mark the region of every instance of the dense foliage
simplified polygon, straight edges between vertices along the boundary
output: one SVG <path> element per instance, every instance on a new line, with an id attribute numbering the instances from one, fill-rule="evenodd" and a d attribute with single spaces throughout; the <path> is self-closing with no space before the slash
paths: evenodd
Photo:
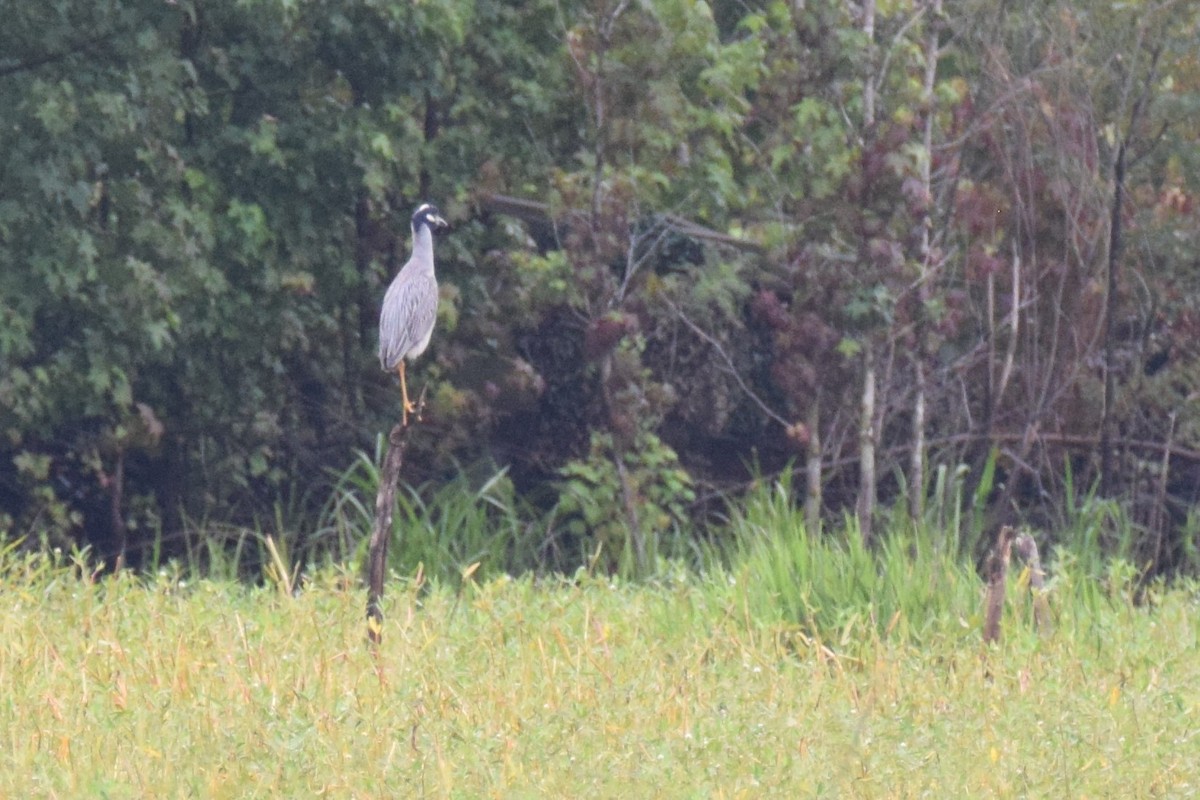
<path id="1" fill-rule="evenodd" d="M 1194 565 L 1200 468 L 1198 249 L 1200 172 L 1200 9 L 1194 3 L 1027 0 L 1005 4 L 928 0 L 729 3 L 674 0 L 504 3 L 493 0 L 245 0 L 220 3 L 52 0 L 7 9 L 0 51 L 0 532 L 45 545 L 90 544 L 101 557 L 142 559 L 149 544 L 175 551 L 224 525 L 313 530 L 336 482 L 397 416 L 397 392 L 373 360 L 378 300 L 408 249 L 408 215 L 421 200 L 438 201 L 454 228 L 437 246 L 443 299 L 434 346 L 411 373 L 429 402 L 405 469 L 414 487 L 502 475 L 529 562 L 569 567 L 587 558 L 637 566 L 686 534 L 751 473 L 809 464 L 809 519 L 856 510 L 866 540 L 880 501 L 920 520 L 984 529 L 1013 516 L 1062 532 L 1084 504 L 1103 509 L 1100 536 L 1133 529 L 1132 558 L 1155 570 Z"/>

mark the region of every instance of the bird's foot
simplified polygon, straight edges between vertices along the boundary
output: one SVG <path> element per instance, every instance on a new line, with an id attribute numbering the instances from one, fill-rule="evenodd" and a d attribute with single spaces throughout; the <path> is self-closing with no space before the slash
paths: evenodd
<path id="1" fill-rule="evenodd" d="M 420 422 L 420 413 L 418 408 L 412 401 L 405 399 L 402 404 L 402 426 L 407 427 L 409 423 L 409 416 L 412 415 L 416 421 Z"/>

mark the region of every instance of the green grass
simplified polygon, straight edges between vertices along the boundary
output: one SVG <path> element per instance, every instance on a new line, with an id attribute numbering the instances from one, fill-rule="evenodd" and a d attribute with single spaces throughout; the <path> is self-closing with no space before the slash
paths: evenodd
<path id="1" fill-rule="evenodd" d="M 1158 591 L 1145 606 L 1132 606 L 1121 571 L 1082 592 L 1069 572 L 1055 579 L 1056 632 L 1046 637 L 1032 631 L 1014 602 L 1001 643 L 984 653 L 968 607 L 945 617 L 955 624 L 880 625 L 861 614 L 845 615 L 832 628 L 808 626 L 755 610 L 748 568 L 700 577 L 680 569 L 674 578 L 638 585 L 581 576 L 577 581 L 497 578 L 458 589 L 394 580 L 389 586 L 382 646 L 374 656 L 364 642 L 364 594 L 355 575 L 329 567 L 306 581 L 299 594 L 226 582 L 181 580 L 177 574 L 87 582 L 77 567 L 9 553 L 0 558 L 0 796 L 11 797 L 953 797 L 1181 797 L 1200 792 L 1200 650 L 1200 611 L 1194 586 Z"/>
<path id="2" fill-rule="evenodd" d="M 910 531 L 897 524 L 874 548 L 866 548 L 853 518 L 840 530 L 809 533 L 803 515 L 792 505 L 790 487 L 784 482 L 755 488 L 733 515 L 730 526 L 736 543 L 729 567 L 755 619 L 797 623 L 812 636 L 828 636 L 865 622 L 873 630 L 917 642 L 930 635 L 945 637 L 963 636 L 977 612 L 980 582 L 973 569 L 959 562 L 958 549 L 951 543 L 931 544 L 941 540 L 926 531 Z"/>
<path id="3" fill-rule="evenodd" d="M 474 564 L 480 578 L 491 577 L 508 571 L 519 572 L 538 566 L 538 550 L 542 540 L 540 526 L 519 500 L 506 470 L 480 463 L 449 480 L 414 486 L 402 482 L 398 487 L 388 565 L 399 574 L 413 573 L 419 568 L 436 579 L 453 580 Z M 378 437 L 373 455 L 360 451 L 351 466 L 338 477 L 332 494 L 316 525 L 322 541 L 344 543 L 337 549 L 322 552 L 348 556 L 356 549 L 349 542 L 361 542 L 357 558 L 365 558 L 365 545 L 374 522 L 375 503 L 384 451 L 384 438 Z M 319 560 L 319 548 L 312 549 L 305 561 Z"/>

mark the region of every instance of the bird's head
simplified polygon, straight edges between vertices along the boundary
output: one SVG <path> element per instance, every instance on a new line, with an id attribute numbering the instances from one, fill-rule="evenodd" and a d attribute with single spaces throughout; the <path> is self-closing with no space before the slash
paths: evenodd
<path id="1" fill-rule="evenodd" d="M 448 223 L 441 215 L 438 208 L 431 204 L 425 203 L 417 208 L 412 217 L 411 223 L 413 231 L 416 232 L 423 226 L 429 227 L 431 231 L 441 228 L 448 227 Z"/>

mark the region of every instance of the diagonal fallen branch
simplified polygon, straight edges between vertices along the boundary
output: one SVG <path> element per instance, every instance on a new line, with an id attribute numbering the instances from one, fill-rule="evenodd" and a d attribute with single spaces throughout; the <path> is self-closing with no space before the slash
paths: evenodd
<path id="1" fill-rule="evenodd" d="M 556 215 L 546 203 L 494 193 L 485 193 L 478 197 L 479 206 L 488 211 L 513 217 L 530 223 L 549 224 L 557 228 L 586 224 L 587 219 L 585 211 L 568 210 Z M 694 239 L 703 240 L 749 252 L 764 252 L 765 248 L 758 243 L 709 228 L 672 213 L 666 213 L 659 216 L 664 228 Z"/>

